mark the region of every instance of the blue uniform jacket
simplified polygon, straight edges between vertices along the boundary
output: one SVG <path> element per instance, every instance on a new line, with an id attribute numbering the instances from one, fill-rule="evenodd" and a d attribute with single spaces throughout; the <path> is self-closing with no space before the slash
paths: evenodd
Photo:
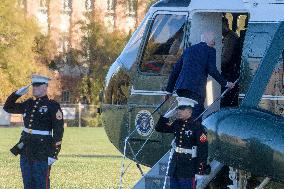
<path id="1" fill-rule="evenodd" d="M 171 73 L 166 90 L 167 91 L 172 93 L 174 89 L 184 89 L 189 90 L 196 93 L 202 98 L 204 98 L 206 93 L 206 85 L 208 74 L 212 76 L 221 86 L 225 86 L 227 81 L 221 76 L 216 67 L 216 51 L 214 48 L 210 47 L 204 42 L 201 42 L 186 49 L 185 49 L 181 57 L 177 62 L 174 67 L 173 71 Z"/>

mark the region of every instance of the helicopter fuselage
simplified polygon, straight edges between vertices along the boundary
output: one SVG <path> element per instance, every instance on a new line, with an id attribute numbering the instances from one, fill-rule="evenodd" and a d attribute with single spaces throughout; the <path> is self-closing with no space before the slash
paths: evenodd
<path id="1" fill-rule="evenodd" d="M 154 131 L 154 126 L 160 115 L 170 107 L 173 101 L 168 101 L 156 114 L 150 114 L 162 101 L 166 94 L 164 90 L 173 66 L 180 56 L 183 49 L 200 42 L 200 35 L 202 31 L 214 31 L 216 35 L 216 57 L 217 67 L 220 69 L 222 48 L 222 15 L 225 13 L 232 16 L 232 25 L 237 27 L 235 31 L 241 35 L 242 31 L 246 31 L 243 44 L 241 59 L 239 100 L 247 103 L 250 99 L 245 99 L 252 85 L 260 86 L 265 85 L 265 89 L 261 93 L 261 98 L 252 106 L 241 106 L 230 109 L 220 109 L 219 103 L 209 106 L 220 94 L 220 86 L 209 76 L 206 89 L 207 95 L 205 105 L 210 107 L 209 111 L 204 115 L 204 124 L 208 129 L 210 146 L 209 151 L 211 157 L 227 165 L 252 172 L 257 175 L 270 177 L 284 181 L 284 128 L 283 111 L 284 107 L 283 72 L 283 54 L 277 53 L 284 49 L 283 42 L 279 42 L 280 49 L 276 49 L 273 71 L 269 73 L 267 82 L 262 84 L 261 79 L 255 82 L 254 78 L 260 65 L 264 64 L 267 51 L 271 46 L 271 42 L 279 28 L 280 23 L 284 21 L 284 15 L 279 12 L 284 11 L 284 4 L 265 2 L 257 4 L 251 2 L 219 0 L 207 0 L 201 4 L 196 0 L 173 3 L 159 2 L 152 6 L 139 27 L 133 34 L 130 40 L 121 54 L 109 69 L 106 79 L 102 109 L 102 117 L 106 132 L 110 140 L 119 151 L 123 152 L 125 138 L 135 130 L 137 131 L 128 139 L 135 153 L 150 135 L 149 141 L 135 159 L 131 151 L 126 152 L 127 157 L 148 166 L 154 165 L 169 149 L 173 136 L 169 134 L 161 134 Z M 251 101 L 255 101 L 254 97 L 250 95 Z M 248 20 L 248 28 L 244 27 Z"/>

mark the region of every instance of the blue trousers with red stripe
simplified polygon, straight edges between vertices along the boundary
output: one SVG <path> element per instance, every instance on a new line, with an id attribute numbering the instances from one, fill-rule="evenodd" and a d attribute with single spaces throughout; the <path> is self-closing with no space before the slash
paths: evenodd
<path id="1" fill-rule="evenodd" d="M 20 160 L 20 164 L 22 175 L 24 187 L 24 189 L 49 189 L 50 187 L 50 181 L 49 177 L 50 173 L 50 168 L 47 161 L 29 161 L 26 156 L 22 155 L 21 154 Z"/>
<path id="2" fill-rule="evenodd" d="M 195 177 L 189 178 L 175 178 L 171 177 L 170 180 L 170 189 L 196 189 Z"/>

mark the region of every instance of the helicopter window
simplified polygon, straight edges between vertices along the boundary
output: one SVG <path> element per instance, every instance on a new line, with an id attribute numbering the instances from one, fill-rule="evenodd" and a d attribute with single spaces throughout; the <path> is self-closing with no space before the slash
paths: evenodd
<path id="1" fill-rule="evenodd" d="M 276 114 L 284 116 L 284 94 L 283 81 L 283 77 L 284 53 L 284 49 L 279 59 L 278 63 L 275 67 L 268 84 L 265 91 L 264 95 L 261 100 L 259 106 L 264 109 L 268 110 Z"/>
<path id="2" fill-rule="evenodd" d="M 179 57 L 181 53 L 183 48 L 183 44 L 184 28 L 186 20 L 186 15 L 157 15 L 152 26 L 150 35 L 149 36 L 148 41 L 145 48 L 140 66 L 140 71 L 143 72 L 160 74 L 165 75 L 169 73 L 172 69 L 172 67 Z"/>
<path id="3" fill-rule="evenodd" d="M 147 23 L 149 23 L 148 20 L 148 15 L 146 15 L 143 21 L 136 31 L 135 31 L 124 49 L 119 58 L 123 64 L 124 68 L 128 69 L 127 70 L 131 69 L 131 68 L 136 61 L 136 58 L 138 54 L 140 45 L 143 37 L 143 34 L 145 30 Z"/>

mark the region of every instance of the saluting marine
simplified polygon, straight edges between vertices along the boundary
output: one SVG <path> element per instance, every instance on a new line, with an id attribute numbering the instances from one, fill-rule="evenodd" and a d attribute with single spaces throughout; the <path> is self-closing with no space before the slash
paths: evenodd
<path id="1" fill-rule="evenodd" d="M 174 133 L 175 138 L 174 141 L 175 143 L 174 152 L 170 161 L 168 175 L 170 178 L 170 189 L 195 189 L 196 185 L 195 180 L 195 174 L 199 174 L 201 175 L 210 173 L 210 165 L 207 165 L 208 149 L 207 133 L 202 125 L 200 125 L 200 122 L 195 122 L 191 117 L 192 113 L 192 109 L 197 102 L 191 99 L 183 97 L 177 97 L 178 104 L 177 108 L 171 110 L 163 116 L 161 116 L 155 128 L 156 131 L 166 133 Z M 177 118 L 171 125 L 168 117 L 174 116 L 177 112 Z"/>
<path id="2" fill-rule="evenodd" d="M 24 126 L 19 142 L 10 151 L 15 155 L 20 154 L 20 164 L 24 187 L 26 189 L 50 189 L 50 182 L 49 178 L 51 165 L 56 161 L 59 152 L 61 148 L 62 139 L 64 130 L 63 123 L 63 114 L 59 104 L 55 101 L 48 98 L 47 94 L 47 90 L 49 78 L 41 75 L 32 75 L 32 84 L 34 98 L 31 98 L 21 103 L 16 103 L 17 99 L 28 92 L 30 85 L 24 87 L 11 94 L 6 101 L 3 109 L 8 113 L 23 114 Z"/>

